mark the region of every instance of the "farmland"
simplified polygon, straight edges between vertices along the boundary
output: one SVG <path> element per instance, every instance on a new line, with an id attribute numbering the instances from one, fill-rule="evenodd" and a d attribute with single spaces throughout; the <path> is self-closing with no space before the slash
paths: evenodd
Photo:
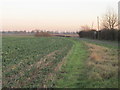
<path id="1" fill-rule="evenodd" d="M 98 87 L 105 88 L 114 87 L 114 88 L 118 87 L 118 68 L 117 47 L 113 48 L 113 44 L 112 46 L 101 45 L 97 40 L 96 43 L 86 39 L 71 38 L 61 37 L 35 37 L 29 36 L 25 37 L 9 36 L 5 36 L 1 39 L 3 40 L 2 47 L 2 73 L 3 71 L 2 78 L 2 83 L 3 87 L 24 88 L 43 88 L 52 87 L 57 88 L 55 87 L 62 88 L 100 88 Z"/>
<path id="2" fill-rule="evenodd" d="M 70 49 L 71 49 L 72 45 L 71 41 L 67 40 L 63 38 L 43 38 L 25 37 L 3 37 L 3 50 L 2 54 L 3 56 L 2 60 L 3 68 L 3 87 L 39 87 L 43 87 L 44 84 L 41 82 L 45 81 L 45 78 L 48 77 L 48 74 L 54 72 L 54 69 L 57 65 L 67 53 Z"/>

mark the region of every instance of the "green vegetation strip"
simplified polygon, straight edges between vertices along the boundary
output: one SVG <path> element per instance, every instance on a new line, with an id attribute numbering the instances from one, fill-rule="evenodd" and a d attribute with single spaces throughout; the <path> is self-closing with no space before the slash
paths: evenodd
<path id="1" fill-rule="evenodd" d="M 69 87 L 70 88 L 75 88 L 79 86 L 77 85 L 80 81 L 78 79 L 80 76 L 81 70 L 83 70 L 85 61 L 87 58 L 87 53 L 88 55 L 87 50 L 87 49 L 82 42 L 79 42 L 74 40 L 73 43 L 74 41 L 74 45 L 71 51 L 70 50 L 70 54 L 67 56 L 67 60 L 64 66 L 62 67 L 60 72 L 58 74 L 56 82 L 57 81 L 55 84 L 57 85 L 55 87 L 61 88 L 65 88 Z"/>

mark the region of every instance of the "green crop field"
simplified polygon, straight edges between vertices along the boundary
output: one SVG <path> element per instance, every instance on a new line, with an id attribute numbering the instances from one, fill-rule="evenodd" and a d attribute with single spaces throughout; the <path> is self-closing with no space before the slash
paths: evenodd
<path id="1" fill-rule="evenodd" d="M 27 37 L 19 36 L 4 36 L 2 39 L 2 87 L 15 88 L 68 88 L 113 88 L 111 87 L 116 88 L 118 87 L 118 68 L 117 47 L 113 48 L 113 46 L 106 46 L 107 42 L 101 45 L 101 42 L 98 41 L 94 42 L 93 41 L 76 38 L 58 37 L 39 37 L 25 36 Z M 115 45 L 117 44 L 112 44 Z"/>
<path id="2" fill-rule="evenodd" d="M 71 48 L 72 46 L 72 42 L 63 38 L 45 38 L 27 37 L 3 37 L 3 49 L 2 56 L 3 54 L 2 60 L 3 64 L 2 62 L 3 68 L 2 66 L 3 72 L 3 87 L 42 87 L 43 83 L 42 83 L 48 75 L 49 73 L 54 72 L 54 69 L 57 65 L 63 58 Z"/>

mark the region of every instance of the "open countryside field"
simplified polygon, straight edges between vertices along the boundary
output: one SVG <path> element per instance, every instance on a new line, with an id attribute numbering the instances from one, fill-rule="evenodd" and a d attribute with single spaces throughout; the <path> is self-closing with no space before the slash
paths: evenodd
<path id="1" fill-rule="evenodd" d="M 4 36 L 2 40 L 3 40 L 2 59 L 2 73 L 3 71 L 2 78 L 2 87 L 15 88 L 48 88 L 52 87 L 55 88 L 100 88 L 113 88 L 111 87 L 117 88 L 118 86 L 118 52 L 117 48 L 108 47 L 104 45 L 99 45 L 99 43 L 93 43 L 86 40 L 81 40 L 77 38 L 73 38 L 51 37 L 19 37 L 15 36 L 11 37 Z"/>

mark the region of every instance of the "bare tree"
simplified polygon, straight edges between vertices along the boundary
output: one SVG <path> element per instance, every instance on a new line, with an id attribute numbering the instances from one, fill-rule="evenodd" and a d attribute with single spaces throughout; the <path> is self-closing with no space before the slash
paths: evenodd
<path id="1" fill-rule="evenodd" d="M 92 29 L 87 25 L 83 25 L 85 26 L 81 26 L 81 30 L 88 31 Z"/>
<path id="2" fill-rule="evenodd" d="M 113 29 L 118 25 L 117 16 L 117 14 L 113 11 L 115 10 L 109 9 L 103 17 L 102 26 L 104 29 Z"/>

